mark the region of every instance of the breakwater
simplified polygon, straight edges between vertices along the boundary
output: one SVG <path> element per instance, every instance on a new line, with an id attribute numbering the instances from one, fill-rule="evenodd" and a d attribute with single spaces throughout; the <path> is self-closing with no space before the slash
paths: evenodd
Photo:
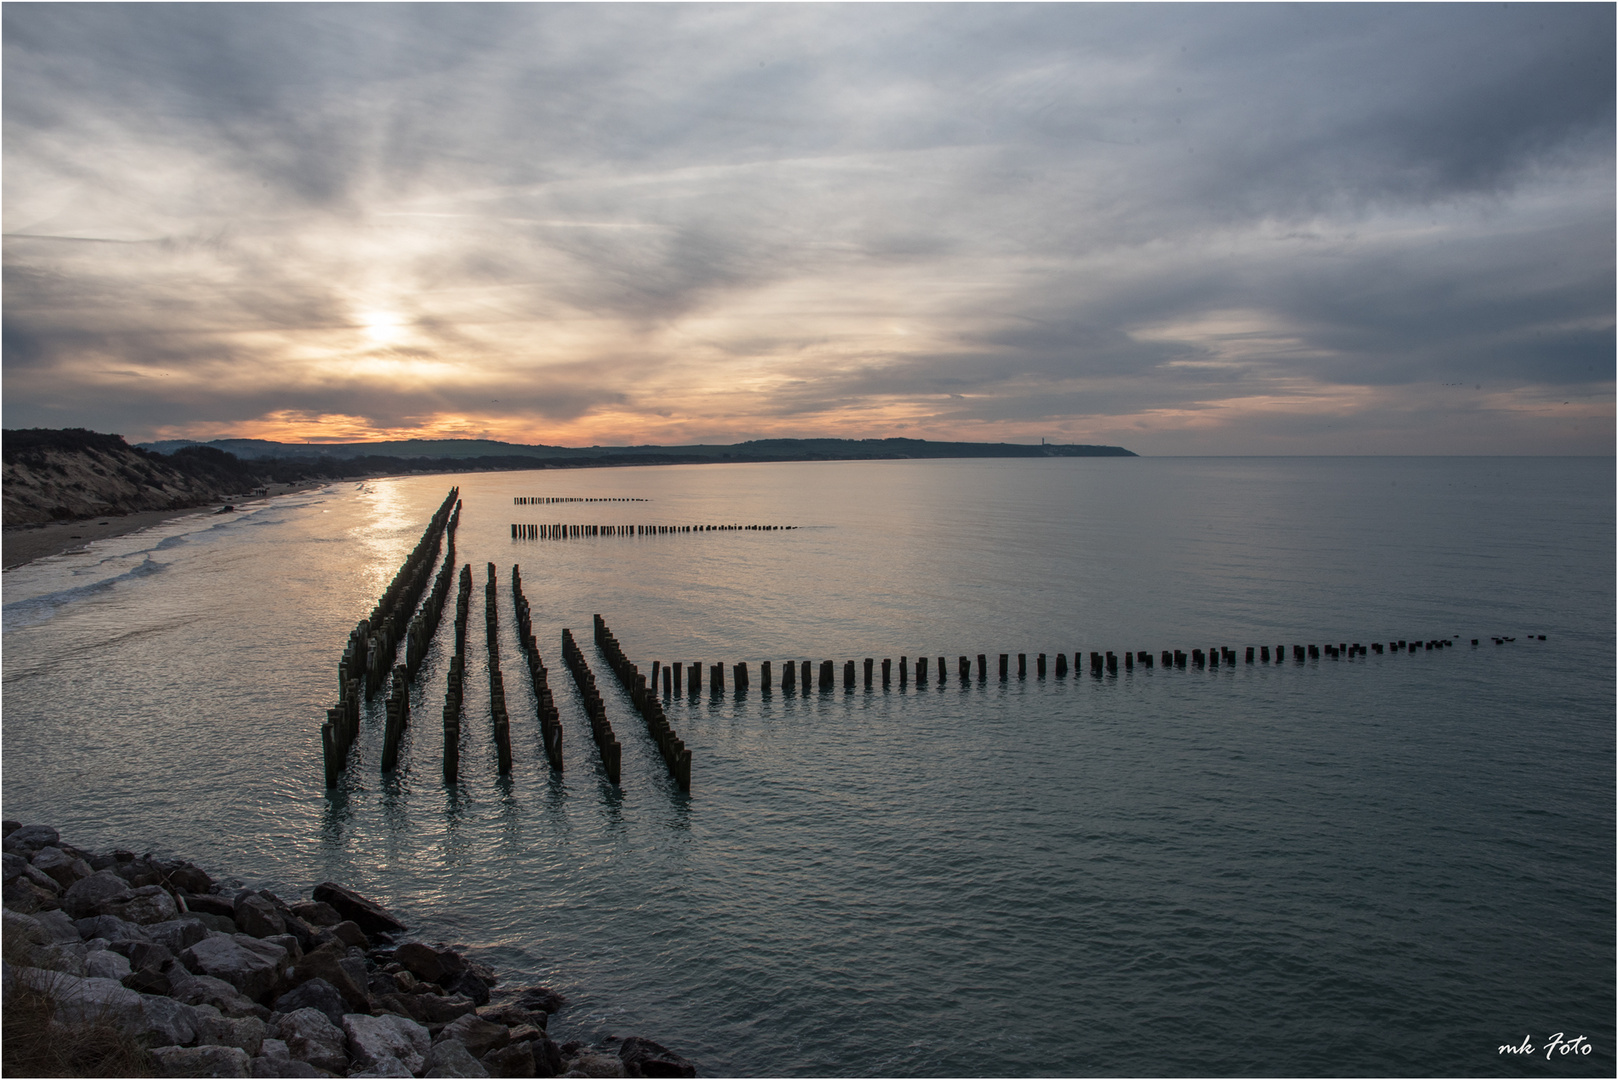
<path id="1" fill-rule="evenodd" d="M 564 660 L 573 676 L 597 746 L 605 775 L 609 783 L 619 786 L 622 749 L 607 718 L 604 704 L 597 688 L 593 672 L 575 641 L 570 629 L 562 629 L 562 644 Z"/>
<path id="2" fill-rule="evenodd" d="M 688 524 L 674 525 L 652 524 L 526 524 L 514 523 L 510 525 L 510 537 L 515 540 L 558 540 L 603 537 L 633 537 L 715 532 L 754 531 L 787 531 L 799 528 L 791 525 L 739 524 Z"/>
<path id="3" fill-rule="evenodd" d="M 606 503 L 649 502 L 649 499 L 633 497 L 567 497 L 549 496 L 545 497 L 529 496 L 519 496 L 513 498 L 513 504 L 522 506 L 533 505 L 546 505 L 572 503 Z"/>
<path id="4" fill-rule="evenodd" d="M 520 567 L 514 563 L 511 574 L 511 587 L 519 638 L 526 660 L 536 704 L 537 717 L 540 724 L 543 749 L 551 769 L 559 774 L 563 771 L 563 734 L 559 713 L 549 686 L 547 670 L 543 662 L 532 628 L 531 608 L 522 589 Z"/>
<path id="5" fill-rule="evenodd" d="M 671 776 L 683 791 L 690 792 L 691 754 L 669 723 L 657 696 L 658 662 L 653 663 L 650 683 L 629 660 L 600 614 L 594 614 L 593 619 L 595 641 L 645 722 L 649 734 L 658 748 Z"/>
<path id="6" fill-rule="evenodd" d="M 372 899 L 330 881 L 315 885 L 306 900 L 233 886 L 191 862 L 116 849 L 98 853 L 74 847 L 49 826 L 4 822 L 4 931 L 6 950 L 4 1071 L 9 1075 L 320 1076 L 695 1076 L 694 1064 L 655 1042 L 637 1037 L 556 1043 L 550 1036 L 551 1018 L 569 1005 L 565 996 L 543 985 L 507 986 L 494 969 L 457 948 L 417 938 L 403 919 Z"/>

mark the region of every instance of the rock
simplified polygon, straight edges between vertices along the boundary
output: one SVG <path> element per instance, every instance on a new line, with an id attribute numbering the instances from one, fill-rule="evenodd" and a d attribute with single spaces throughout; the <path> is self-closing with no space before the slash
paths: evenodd
<path id="1" fill-rule="evenodd" d="M 99 907 L 101 913 L 111 915 L 139 925 L 144 925 L 175 920 L 179 914 L 177 905 L 171 894 L 159 885 L 147 885 L 132 889 L 127 896 L 122 895 L 110 897 L 102 902 Z"/>
<path id="2" fill-rule="evenodd" d="M 21 875 L 5 881 L 0 887 L 0 900 L 6 909 L 25 914 L 33 913 L 56 906 L 58 902 L 56 892 L 36 884 L 26 876 Z"/>
<path id="3" fill-rule="evenodd" d="M 103 903 L 114 898 L 129 895 L 131 891 L 127 882 L 112 870 L 99 871 L 69 887 L 62 896 L 61 905 L 68 914 L 76 919 L 84 918 L 102 914 L 101 907 Z"/>
<path id="4" fill-rule="evenodd" d="M 117 953 L 106 950 L 98 950 L 88 954 L 84 962 L 85 974 L 90 977 L 120 980 L 132 973 L 131 963 L 127 958 Z"/>
<path id="5" fill-rule="evenodd" d="M 270 902 L 255 893 L 243 892 L 235 898 L 233 917 L 237 926 L 242 932 L 260 939 L 285 934 L 287 927 L 280 914 Z"/>
<path id="6" fill-rule="evenodd" d="M 20 855 L 7 851 L 0 854 L 0 879 L 10 881 L 22 874 L 24 867 L 30 865 L 27 859 Z"/>
<path id="7" fill-rule="evenodd" d="M 197 1038 L 196 1025 L 202 1014 L 195 1008 L 167 997 L 142 995 L 141 1004 L 144 1014 L 147 1041 L 153 1046 L 186 1045 L 192 1043 Z"/>
<path id="8" fill-rule="evenodd" d="M 274 1060 L 290 1060 L 290 1052 L 285 1042 L 275 1038 L 265 1038 L 262 1043 L 257 1056 Z"/>
<path id="9" fill-rule="evenodd" d="M 681 1056 L 650 1040 L 638 1037 L 629 1037 L 623 1041 L 619 1049 L 619 1057 L 623 1062 L 629 1077 L 696 1077 L 695 1065 Z"/>
<path id="10" fill-rule="evenodd" d="M 563 995 L 544 987 L 534 986 L 515 990 L 511 1004 L 530 1010 L 550 1014 L 554 1014 L 566 1005 L 567 1000 Z"/>
<path id="11" fill-rule="evenodd" d="M 458 1039 L 441 1037 L 434 1043 L 426 1058 L 423 1077 L 488 1077 L 489 1073 Z"/>
<path id="12" fill-rule="evenodd" d="M 303 950 L 296 936 L 289 934 L 280 934 L 262 938 L 265 942 L 283 948 L 288 954 L 291 962 L 296 963 L 303 955 Z"/>
<path id="13" fill-rule="evenodd" d="M 243 934 L 230 935 L 212 934 L 207 938 L 185 949 L 179 955 L 180 962 L 193 973 L 223 980 L 245 996 L 257 1002 L 286 978 L 291 968 L 286 950 Z"/>
<path id="14" fill-rule="evenodd" d="M 168 1077 L 248 1077 L 252 1075 L 249 1055 L 236 1047 L 218 1046 L 180 1047 L 169 1046 L 156 1048 L 152 1052 L 158 1066 L 158 1075 Z"/>
<path id="15" fill-rule="evenodd" d="M 227 934 L 232 934 L 240 932 L 232 916 L 221 916 L 204 913 L 192 913 L 190 917 L 196 920 L 209 931 Z"/>
<path id="16" fill-rule="evenodd" d="M 101 938 L 113 943 L 125 941 L 137 941 L 148 942 L 152 940 L 149 931 L 145 928 L 114 916 L 106 915 L 99 915 L 87 918 L 81 918 L 74 921 L 74 927 L 79 936 L 86 940 Z"/>
<path id="17" fill-rule="evenodd" d="M 166 875 L 158 862 L 148 855 L 128 860 L 119 860 L 112 868 L 113 872 L 124 878 L 132 889 L 162 884 Z"/>
<path id="18" fill-rule="evenodd" d="M 146 995 L 171 996 L 173 991 L 172 981 L 162 970 L 146 968 L 135 970 L 130 974 L 123 977 L 121 981 L 126 987 Z"/>
<path id="19" fill-rule="evenodd" d="M 315 1008 L 330 1019 L 334 1026 L 340 1026 L 343 1015 L 349 1011 L 341 994 L 325 979 L 316 977 L 305 981 L 275 1000 L 274 1007 L 278 1012 L 287 1013 L 303 1008 Z"/>
<path id="20" fill-rule="evenodd" d="M 356 986 L 365 988 L 368 995 L 369 989 L 370 969 L 366 963 L 363 953 L 356 949 L 350 948 L 346 956 L 339 960 L 338 964 Z"/>
<path id="21" fill-rule="evenodd" d="M 383 971 L 366 971 L 366 983 L 368 992 L 373 996 L 393 995 L 407 993 L 395 977 Z"/>
<path id="22" fill-rule="evenodd" d="M 62 944 L 51 944 L 30 946 L 20 950 L 18 954 L 24 962 L 36 968 L 82 977 L 87 975 L 86 964 L 90 952 L 82 943 Z"/>
<path id="23" fill-rule="evenodd" d="M 447 1024 L 461 1016 L 475 1013 L 475 1003 L 467 998 L 459 996 L 450 996 L 442 997 L 430 994 L 404 996 L 403 1000 L 410 1002 L 414 1008 L 419 1009 L 427 1018 L 425 1022 L 429 1024 Z"/>
<path id="24" fill-rule="evenodd" d="M 43 945 L 51 942 L 51 935 L 41 923 L 33 916 L 6 909 L 0 913 L 0 939 L 7 951 Z"/>
<path id="25" fill-rule="evenodd" d="M 425 1027 L 405 1017 L 389 1014 L 374 1017 L 361 1014 L 347 1014 L 342 1021 L 350 1056 L 361 1066 L 374 1066 L 389 1058 L 403 1065 L 411 1075 L 421 1071 L 427 1054 L 431 1047 L 431 1039 Z"/>
<path id="26" fill-rule="evenodd" d="M 348 1074 L 353 1077 L 409 1077 L 414 1075 L 405 1065 L 392 1058 L 383 1058 Z"/>
<path id="27" fill-rule="evenodd" d="M 62 944 L 78 942 L 82 936 L 79 932 L 76 923 L 66 913 L 59 910 L 37 912 L 34 917 L 53 942 Z"/>
<path id="28" fill-rule="evenodd" d="M 140 995 L 124 987 L 116 980 L 97 978 L 80 978 L 65 974 L 57 974 L 49 981 L 49 991 L 56 1002 L 55 1019 L 62 1023 L 88 1023 L 105 1018 L 124 1030 L 137 1033 L 145 1027 L 145 1013 Z"/>
<path id="29" fill-rule="evenodd" d="M 330 928 L 331 935 L 345 946 L 351 948 L 367 948 L 370 943 L 369 939 L 358 923 L 351 920 L 346 920 Z"/>
<path id="30" fill-rule="evenodd" d="M 534 1057 L 535 1066 L 534 1077 L 552 1077 L 561 1075 L 565 1068 L 562 1054 L 557 1044 L 548 1038 L 542 1037 L 528 1041 Z"/>
<path id="31" fill-rule="evenodd" d="M 13 850 L 13 846 L 26 849 L 30 854 L 48 846 L 53 847 L 59 843 L 59 833 L 47 825 L 23 825 L 5 836 L 6 850 Z"/>
<path id="32" fill-rule="evenodd" d="M 531 1042 L 520 1042 L 511 1044 L 492 1050 L 480 1059 L 490 1077 L 531 1077 L 535 1075 L 535 1063 Z"/>
<path id="33" fill-rule="evenodd" d="M 193 894 L 208 894 L 214 883 L 209 875 L 193 864 L 185 861 L 169 861 L 161 864 L 169 885 L 173 888 Z"/>
<path id="34" fill-rule="evenodd" d="M 20 822 L 12 819 L 4 819 L 0 824 L 0 836 L 8 837 L 13 833 L 22 827 Z"/>
<path id="35" fill-rule="evenodd" d="M 297 939 L 300 953 L 315 948 L 320 943 L 316 941 L 317 934 L 316 930 L 296 916 L 286 912 L 281 912 L 281 917 L 287 929 L 287 935 Z"/>
<path id="36" fill-rule="evenodd" d="M 476 974 L 468 970 L 463 972 L 446 987 L 450 993 L 462 995 L 471 999 L 478 1005 L 487 1005 L 490 1000 L 490 993 L 487 984 Z"/>
<path id="37" fill-rule="evenodd" d="M 88 863 L 82 859 L 72 857 L 54 845 L 41 848 L 34 856 L 31 863 L 34 868 L 51 878 L 63 889 L 68 888 L 79 881 L 92 875 L 93 871 Z"/>
<path id="38" fill-rule="evenodd" d="M 348 1012 L 369 1010 L 369 1000 L 364 981 L 357 984 L 342 965 L 347 958 L 345 949 L 340 945 L 332 943 L 311 951 L 295 964 L 290 980 L 292 986 L 297 986 L 311 979 L 319 978 L 325 981 L 337 991 L 348 1006 Z"/>
<path id="39" fill-rule="evenodd" d="M 226 917 L 234 921 L 235 905 L 232 899 L 221 895 L 201 894 L 186 892 L 181 897 L 188 911 L 194 914 L 207 914 Z"/>
<path id="40" fill-rule="evenodd" d="M 304 1007 L 283 1015 L 274 1026 L 274 1036 L 286 1044 L 292 1059 L 341 1075 L 346 1072 L 349 1064 L 346 1052 L 344 1032 L 317 1009 Z"/>
<path id="41" fill-rule="evenodd" d="M 344 919 L 353 921 L 368 934 L 378 932 L 390 933 L 403 931 L 408 928 L 379 905 L 330 881 L 314 887 L 312 897 L 315 901 L 324 902 L 337 911 Z"/>
<path id="42" fill-rule="evenodd" d="M 252 1016 L 242 1017 L 205 1017 L 200 1019 L 196 1026 L 198 1045 L 234 1046 L 242 1049 L 250 1056 L 257 1056 L 264 1039 L 271 1033 L 268 1025 L 262 1020 Z"/>
<path id="43" fill-rule="evenodd" d="M 511 1040 L 510 1033 L 504 1025 L 481 1019 L 475 1015 L 469 1014 L 458 1018 L 444 1027 L 437 1038 L 453 1038 L 459 1040 L 474 1057 L 481 1059 L 490 1051 L 506 1046 Z"/>
<path id="44" fill-rule="evenodd" d="M 163 945 L 177 955 L 192 945 L 205 939 L 211 931 L 198 917 L 183 916 L 176 919 L 148 924 L 143 928 L 146 934 L 152 941 Z"/>
<path id="45" fill-rule="evenodd" d="M 467 969 L 467 964 L 463 957 L 449 949 L 440 949 L 418 942 L 407 942 L 394 949 L 394 961 L 407 969 L 418 978 L 424 981 L 447 985 Z"/>
<path id="46" fill-rule="evenodd" d="M 426 1026 L 432 1023 L 429 1012 L 418 1001 L 416 996 L 398 993 L 380 995 L 374 999 L 374 1011 L 391 1013 L 407 1017 Z"/>
<path id="47" fill-rule="evenodd" d="M 343 921 L 343 916 L 329 904 L 318 901 L 306 901 L 290 905 L 292 912 L 301 919 L 313 927 L 332 927 Z"/>
<path id="48" fill-rule="evenodd" d="M 616 1055 L 593 1048 L 586 1048 L 578 1052 L 576 1056 L 566 1063 L 570 1067 L 565 1075 L 579 1075 L 598 1078 L 622 1078 L 627 1076 L 627 1071 L 623 1062 Z"/>
<path id="49" fill-rule="evenodd" d="M 174 953 L 165 946 L 154 942 L 128 941 L 117 941 L 109 944 L 109 950 L 125 958 L 131 971 L 146 969 L 160 971 L 175 959 Z"/>
<path id="50" fill-rule="evenodd" d="M 247 997 L 229 983 L 209 976 L 191 974 L 182 963 L 176 962 L 163 972 L 173 984 L 169 995 L 183 1003 L 196 1006 L 212 1006 L 227 1016 L 253 1015 L 265 1020 L 269 1014 L 268 1009 Z"/>

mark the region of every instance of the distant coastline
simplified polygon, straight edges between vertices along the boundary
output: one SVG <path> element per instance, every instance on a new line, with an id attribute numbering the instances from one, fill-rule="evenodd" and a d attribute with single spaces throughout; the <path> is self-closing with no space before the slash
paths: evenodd
<path id="1" fill-rule="evenodd" d="M 375 443 L 291 444 L 245 439 L 220 439 L 205 443 L 177 440 L 130 445 L 121 436 L 78 429 L 21 429 L 3 431 L 4 564 L 7 569 L 101 539 L 132 532 L 187 513 L 284 493 L 324 482 L 401 475 L 682 464 L 970 458 L 1137 457 L 1126 448 L 1100 445 L 937 442 L 915 439 L 770 439 L 723 445 L 600 447 L 576 448 L 514 444 L 483 440 L 419 440 Z"/>

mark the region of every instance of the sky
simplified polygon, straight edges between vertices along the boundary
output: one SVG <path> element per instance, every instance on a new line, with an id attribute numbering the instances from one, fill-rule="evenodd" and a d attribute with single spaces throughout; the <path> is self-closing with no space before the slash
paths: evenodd
<path id="1" fill-rule="evenodd" d="M 135 439 L 249 437 L 298 442 L 460 437 L 581 446 L 832 436 L 1118 444 L 1144 454 L 1603 454 L 1615 450 L 1615 6 L 1608 4 L 1282 5 L 4 4 L 3 22 L 4 427 L 86 427 Z"/>

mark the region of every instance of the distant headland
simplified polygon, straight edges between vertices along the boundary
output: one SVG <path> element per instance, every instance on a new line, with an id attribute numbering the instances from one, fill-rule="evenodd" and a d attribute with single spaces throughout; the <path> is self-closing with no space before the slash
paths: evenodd
<path id="1" fill-rule="evenodd" d="M 727 445 L 559 447 L 480 440 L 419 440 L 361 443 L 294 444 L 252 439 L 172 440 L 130 445 L 120 436 L 79 429 L 19 429 L 0 432 L 4 464 L 3 502 L 5 526 L 35 525 L 146 512 L 180 511 L 315 482 L 386 475 L 676 464 L 958 458 L 1137 457 L 1125 448 L 1099 445 L 938 442 L 916 439 L 763 439 Z"/>

